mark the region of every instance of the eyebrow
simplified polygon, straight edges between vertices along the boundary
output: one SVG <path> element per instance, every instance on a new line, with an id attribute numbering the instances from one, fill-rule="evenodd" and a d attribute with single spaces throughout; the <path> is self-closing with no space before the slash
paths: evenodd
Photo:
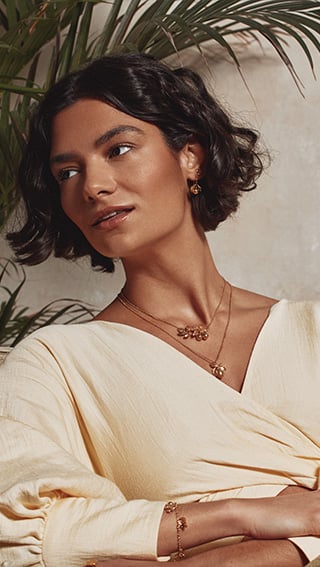
<path id="1" fill-rule="evenodd" d="M 140 128 L 130 125 L 120 125 L 107 131 L 95 141 L 95 146 L 98 147 L 102 145 L 117 135 L 126 132 L 133 132 L 143 134 L 143 132 Z"/>
<path id="2" fill-rule="evenodd" d="M 103 134 L 94 142 L 94 146 L 98 148 L 100 146 L 111 140 L 111 139 L 119 134 L 126 132 L 133 132 L 143 134 L 143 130 L 137 127 L 130 125 L 120 125 L 107 131 Z M 50 158 L 50 165 L 57 163 L 63 163 L 70 160 L 76 159 L 77 154 L 73 152 L 64 152 L 66 153 L 57 154 Z"/>

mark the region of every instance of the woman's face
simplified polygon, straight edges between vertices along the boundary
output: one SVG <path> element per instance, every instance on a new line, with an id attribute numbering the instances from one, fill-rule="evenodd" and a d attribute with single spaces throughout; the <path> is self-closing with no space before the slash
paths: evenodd
<path id="1" fill-rule="evenodd" d="M 132 117 L 102 102 L 94 100 L 81 100 L 61 111 L 54 119 L 52 133 L 51 170 L 60 188 L 62 208 L 66 214 L 78 227 L 92 246 L 103 256 L 125 258 L 170 241 L 193 223 L 190 203 L 188 198 L 187 178 L 193 178 L 198 162 L 193 143 L 176 153 L 169 149 L 159 129 L 155 126 Z"/>

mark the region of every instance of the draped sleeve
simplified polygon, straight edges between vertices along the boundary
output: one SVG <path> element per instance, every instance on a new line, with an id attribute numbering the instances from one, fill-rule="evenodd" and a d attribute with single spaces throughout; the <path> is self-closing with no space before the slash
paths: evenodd
<path id="1" fill-rule="evenodd" d="M 113 481 L 99 474 L 95 461 L 94 453 L 90 453 L 89 445 L 76 402 L 64 378 L 63 373 L 50 349 L 41 339 L 41 335 L 36 333 L 13 349 L 0 368 L 0 564 L 18 567 L 69 565 L 67 567 L 82 567 L 88 559 L 127 556 L 147 559 L 156 558 L 157 537 L 164 502 L 151 502 L 141 499 L 128 501 Z"/>

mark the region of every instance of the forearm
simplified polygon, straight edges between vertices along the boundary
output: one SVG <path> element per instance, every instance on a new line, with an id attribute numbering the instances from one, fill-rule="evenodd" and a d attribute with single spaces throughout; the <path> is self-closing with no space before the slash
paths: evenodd
<path id="1" fill-rule="evenodd" d="M 177 517 L 175 512 L 169 513 L 163 512 L 158 535 L 158 547 L 157 552 L 158 556 L 166 556 L 177 550 L 177 541 L 176 518 L 185 518 L 187 526 L 184 530 L 180 532 L 182 547 L 185 549 L 190 548 L 225 537 L 243 534 L 243 525 L 240 509 L 240 502 L 232 499 L 206 503 L 195 503 L 179 505 L 177 509 Z"/>
<path id="2" fill-rule="evenodd" d="M 222 538 L 239 535 L 243 535 L 252 540 L 284 540 L 290 537 L 305 536 L 311 536 L 320 537 L 320 491 L 302 491 L 297 494 L 283 495 L 279 498 L 241 499 L 224 500 L 215 502 L 184 504 L 178 507 L 178 516 L 186 518 L 187 528 L 180 534 L 183 548 L 189 548 Z M 167 514 L 163 512 L 158 537 L 158 555 L 168 555 L 177 549 L 176 519 L 174 513 Z"/>
<path id="3" fill-rule="evenodd" d="M 237 535 L 247 536 L 247 540 L 240 543 L 213 549 L 184 560 L 185 567 L 205 567 L 209 564 L 215 564 L 221 567 L 285 567 L 302 567 L 308 563 L 302 552 L 287 538 L 300 535 L 314 535 L 318 537 L 320 530 L 319 510 L 320 506 L 320 491 L 314 491 L 295 495 L 283 496 L 279 498 L 243 499 L 233 499 L 215 502 L 182 504 L 177 507 L 177 516 L 173 510 L 169 513 L 163 512 L 158 535 L 158 556 L 167 556 L 177 551 L 178 547 L 176 523 L 177 519 L 183 518 L 187 526 L 180 534 L 181 547 L 185 550 L 222 538 Z M 153 565 L 157 562 L 138 560 L 127 560 L 119 558 L 108 562 L 108 567 L 122 567 L 140 565 Z M 105 567 L 103 561 L 100 567 Z"/>
<path id="4" fill-rule="evenodd" d="M 209 565 L 219 565 L 219 567 L 271 567 L 302 567 L 307 565 L 308 561 L 304 555 L 294 544 L 287 540 L 250 540 L 241 543 L 214 549 L 193 557 L 188 560 L 188 566 L 186 562 L 186 567 L 206 567 Z"/>
<path id="5" fill-rule="evenodd" d="M 308 561 L 300 550 L 298 550 L 289 540 L 251 540 L 241 543 L 222 547 L 210 550 L 186 559 L 182 562 L 184 567 L 208 567 L 208 565 L 219 565 L 219 567 L 271 567 L 302 567 L 306 565 Z M 105 562 L 103 561 L 97 563 L 97 567 L 150 567 L 160 564 L 155 561 L 149 561 L 117 559 Z"/>

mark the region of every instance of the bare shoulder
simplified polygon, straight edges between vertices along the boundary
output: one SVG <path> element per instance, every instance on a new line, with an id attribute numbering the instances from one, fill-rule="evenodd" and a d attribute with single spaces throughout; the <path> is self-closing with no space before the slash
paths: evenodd
<path id="1" fill-rule="evenodd" d="M 128 316 L 126 319 L 120 305 L 116 298 L 100 312 L 95 316 L 94 320 L 102 320 L 112 322 L 117 322 L 122 323 L 127 322 Z"/>
<path id="2" fill-rule="evenodd" d="M 266 296 L 243 289 L 239 288 L 234 288 L 233 299 L 233 316 L 235 325 L 242 329 L 246 329 L 247 337 L 251 334 L 253 337 L 257 336 L 265 322 L 269 318 L 271 307 L 279 301 L 277 299 Z"/>
<path id="3" fill-rule="evenodd" d="M 269 311 L 272 306 L 278 302 L 278 299 L 273 298 L 263 295 L 244 289 L 234 287 L 233 296 L 234 310 L 241 312 L 268 311 Z"/>

